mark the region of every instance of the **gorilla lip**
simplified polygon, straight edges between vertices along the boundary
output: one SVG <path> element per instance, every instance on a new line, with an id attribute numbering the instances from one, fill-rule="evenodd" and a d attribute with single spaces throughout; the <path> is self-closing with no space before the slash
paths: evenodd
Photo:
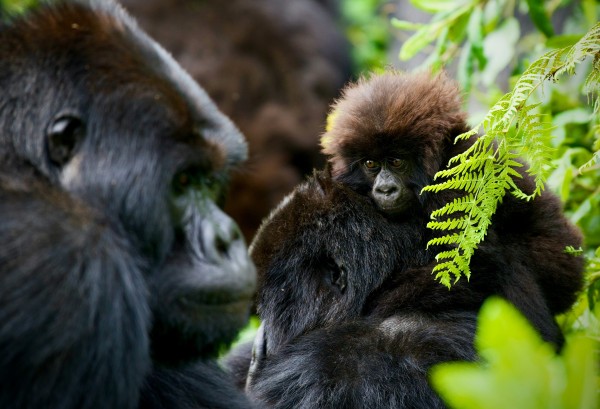
<path id="1" fill-rule="evenodd" d="M 203 300 L 196 300 L 185 297 L 181 297 L 176 303 L 178 308 L 186 311 L 186 315 L 192 319 L 203 319 L 207 317 L 217 316 L 221 317 L 229 315 L 233 317 L 236 316 L 247 318 L 250 310 L 250 300 L 246 298 L 242 299 L 234 300 L 227 302 L 214 303 Z"/>
<path id="2" fill-rule="evenodd" d="M 252 299 L 253 292 L 242 292 L 235 295 L 229 294 L 224 291 L 220 292 L 208 293 L 201 292 L 182 296 L 176 299 L 176 303 L 185 308 L 205 307 L 208 308 L 227 308 L 227 306 L 242 305 L 247 305 Z"/>
<path id="3" fill-rule="evenodd" d="M 378 208 L 387 213 L 397 213 L 402 211 L 406 209 L 408 207 L 403 205 L 395 206 L 386 206 L 378 205 Z"/>

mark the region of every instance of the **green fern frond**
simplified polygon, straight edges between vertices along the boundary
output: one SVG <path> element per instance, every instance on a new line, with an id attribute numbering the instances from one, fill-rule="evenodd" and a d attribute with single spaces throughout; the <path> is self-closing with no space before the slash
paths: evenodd
<path id="1" fill-rule="evenodd" d="M 593 144 L 594 153 L 591 159 L 580 167 L 579 170 L 580 173 L 583 173 L 591 169 L 595 165 L 600 163 L 600 124 L 596 124 L 593 128 L 592 132 L 593 132 L 595 139 L 594 146 Z"/>
<path id="2" fill-rule="evenodd" d="M 430 216 L 434 220 L 439 217 L 444 216 L 450 213 L 464 212 L 470 208 L 474 205 L 474 196 L 469 194 L 465 196 L 456 198 L 451 202 L 443 206 L 443 207 L 432 212 Z"/>
<path id="3" fill-rule="evenodd" d="M 423 191 L 438 192 L 445 190 L 464 191 L 464 195 L 431 213 L 432 220 L 427 224 L 430 229 L 447 232 L 449 234 L 429 240 L 428 246 L 449 245 L 454 248 L 440 252 L 436 258 L 438 262 L 433 271 L 442 284 L 449 286 L 463 275 L 470 277 L 469 262 L 478 245 L 483 241 L 497 208 L 507 192 L 522 200 L 531 200 L 542 193 L 553 155 L 551 140 L 552 127 L 545 117 L 537 112 L 537 104 L 528 104 L 529 97 L 541 86 L 548 81 L 555 81 L 564 73 L 573 73 L 577 65 L 589 56 L 594 56 L 593 70 L 586 80 L 586 92 L 594 98 L 594 111 L 599 111 L 598 95 L 600 91 L 600 22 L 573 46 L 550 51 L 532 63 L 516 83 L 513 90 L 502 97 L 490 110 L 480 124 L 469 131 L 458 136 L 455 141 L 469 138 L 483 130 L 483 135 L 469 148 L 449 161 L 448 168 L 440 171 L 435 176 L 435 180 L 440 182 L 424 187 Z M 524 165 L 516 159 L 522 157 L 530 164 L 526 172 L 534 177 L 535 186 L 532 192 L 523 192 L 514 181 L 523 176 L 517 170 Z M 600 155 L 597 151 L 592 159 L 584 168 L 598 162 Z"/>
<path id="4" fill-rule="evenodd" d="M 448 230 L 463 229 L 467 227 L 468 222 L 465 218 L 461 217 L 462 218 L 454 218 L 442 221 L 437 221 L 429 222 L 427 225 L 430 229 L 435 230 Z"/>
<path id="5" fill-rule="evenodd" d="M 583 255 L 584 252 L 582 248 L 581 247 L 577 248 L 577 249 L 572 246 L 566 246 L 564 250 L 564 253 L 569 254 L 575 256 L 579 256 Z"/>
<path id="6" fill-rule="evenodd" d="M 557 71 L 557 75 L 560 75 L 566 72 L 573 76 L 576 66 L 589 56 L 596 56 L 600 51 L 600 23 L 598 23 L 575 44 L 566 51 L 565 62 Z"/>
<path id="7" fill-rule="evenodd" d="M 452 234 L 448 235 L 445 235 L 445 236 L 432 239 L 428 244 L 428 246 L 431 245 L 443 245 L 456 244 L 460 242 L 461 238 L 462 237 L 457 234 Z M 441 254 L 443 253 L 440 253 L 437 255 Z"/>
<path id="8" fill-rule="evenodd" d="M 600 112 L 600 53 L 595 56 L 593 63 L 592 69 L 585 81 L 583 89 L 584 93 L 588 95 L 589 98 L 593 99 L 593 114 L 597 116 Z"/>

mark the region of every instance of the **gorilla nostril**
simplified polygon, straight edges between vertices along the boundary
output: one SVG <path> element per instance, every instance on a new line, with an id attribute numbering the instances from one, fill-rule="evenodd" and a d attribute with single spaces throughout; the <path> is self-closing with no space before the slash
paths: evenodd
<path id="1" fill-rule="evenodd" d="M 218 254 L 225 257 L 228 256 L 230 244 L 229 241 L 226 240 L 219 236 L 217 236 L 215 240 L 215 247 Z"/>
<path id="2" fill-rule="evenodd" d="M 393 193 L 398 190 L 397 189 L 395 186 L 391 185 L 392 186 L 381 186 L 377 188 L 377 190 L 379 193 L 388 194 L 388 195 Z"/>
<path id="3" fill-rule="evenodd" d="M 231 233 L 231 240 L 232 242 L 237 241 L 242 239 L 241 231 L 237 228 L 234 228 Z"/>

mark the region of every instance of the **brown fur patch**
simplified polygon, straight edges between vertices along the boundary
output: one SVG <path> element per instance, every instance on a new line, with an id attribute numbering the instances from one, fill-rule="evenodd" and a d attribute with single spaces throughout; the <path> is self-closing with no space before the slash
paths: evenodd
<path id="1" fill-rule="evenodd" d="M 461 109 L 461 97 L 456 84 L 444 74 L 433 76 L 429 73 L 404 74 L 394 70 L 383 74 L 361 79 L 344 90 L 342 98 L 334 104 L 330 115 L 332 119 L 328 130 L 321 139 L 322 152 L 329 156 L 334 176 L 347 172 L 352 160 L 359 159 L 368 152 L 396 153 L 400 151 L 406 155 L 415 155 L 420 158 L 428 174 L 433 175 L 440 167 L 439 159 L 443 157 L 441 150 L 459 134 L 467 130 L 466 115 Z"/>

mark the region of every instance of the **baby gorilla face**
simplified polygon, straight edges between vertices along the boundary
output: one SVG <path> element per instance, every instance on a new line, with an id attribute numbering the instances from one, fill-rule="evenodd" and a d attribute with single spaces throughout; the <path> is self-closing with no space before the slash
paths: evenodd
<path id="1" fill-rule="evenodd" d="M 362 165 L 362 169 L 371 186 L 371 190 L 369 195 L 374 201 L 379 209 L 387 215 L 397 215 L 405 212 L 416 203 L 416 197 L 408 182 L 411 180 L 410 173 L 412 167 L 410 161 L 395 157 L 385 157 L 379 160 L 374 158 L 363 161 Z"/>

